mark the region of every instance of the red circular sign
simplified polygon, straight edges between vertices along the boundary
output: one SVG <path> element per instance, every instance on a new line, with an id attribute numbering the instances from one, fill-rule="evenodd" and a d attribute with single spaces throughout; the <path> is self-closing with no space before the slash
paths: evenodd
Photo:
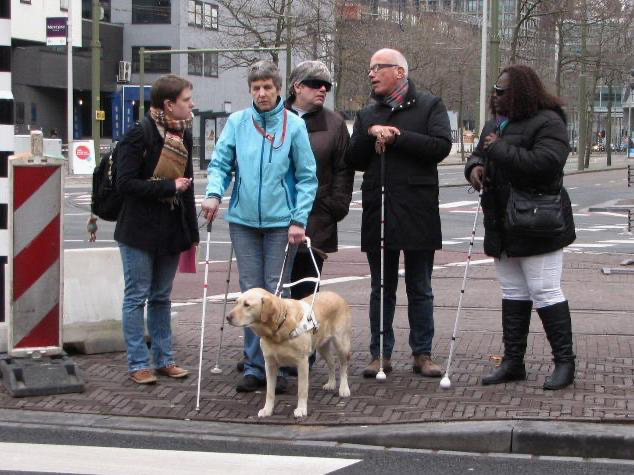
<path id="1" fill-rule="evenodd" d="M 90 151 L 88 147 L 82 145 L 77 147 L 76 152 L 76 156 L 81 160 L 88 160 L 90 157 Z"/>

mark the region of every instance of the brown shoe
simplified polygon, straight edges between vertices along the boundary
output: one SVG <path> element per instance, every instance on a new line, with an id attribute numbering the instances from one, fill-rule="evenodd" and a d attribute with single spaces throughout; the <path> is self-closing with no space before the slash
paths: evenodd
<path id="1" fill-rule="evenodd" d="M 156 383 L 157 379 L 154 373 L 151 369 L 143 369 L 129 373 L 129 377 L 136 383 L 141 384 L 152 384 Z"/>
<path id="2" fill-rule="evenodd" d="M 165 367 L 157 369 L 157 371 L 160 375 L 167 376 L 173 378 L 183 378 L 189 375 L 189 371 L 179 367 L 173 363 Z"/>
<path id="3" fill-rule="evenodd" d="M 441 377 L 442 373 L 442 370 L 440 366 L 432 361 L 431 356 L 427 355 L 418 355 L 414 356 L 414 360 L 413 371 L 418 374 L 428 377 Z"/>
<path id="4" fill-rule="evenodd" d="M 380 362 L 378 358 L 372 360 L 368 366 L 363 370 L 363 377 L 368 378 L 375 378 L 380 368 Z M 389 373 L 392 371 L 391 360 L 388 358 L 383 358 L 383 369 L 384 373 Z"/>

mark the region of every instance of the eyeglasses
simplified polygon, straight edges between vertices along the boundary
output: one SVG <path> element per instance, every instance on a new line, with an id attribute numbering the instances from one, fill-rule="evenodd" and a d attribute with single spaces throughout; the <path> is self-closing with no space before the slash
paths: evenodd
<path id="1" fill-rule="evenodd" d="M 312 89 L 318 90 L 325 86 L 326 92 L 330 92 L 331 88 L 332 88 L 331 84 L 325 81 L 317 80 L 306 80 L 301 83 Z"/>
<path id="2" fill-rule="evenodd" d="M 378 64 L 372 65 L 368 71 L 368 74 L 374 72 L 375 74 L 379 72 L 380 70 L 391 67 L 399 67 L 399 65 L 395 64 L 380 63 Z"/>
<path id="3" fill-rule="evenodd" d="M 497 84 L 493 86 L 493 89 L 495 93 L 498 97 L 501 96 L 503 96 L 505 92 L 506 92 L 508 88 L 505 88 L 499 87 Z"/>

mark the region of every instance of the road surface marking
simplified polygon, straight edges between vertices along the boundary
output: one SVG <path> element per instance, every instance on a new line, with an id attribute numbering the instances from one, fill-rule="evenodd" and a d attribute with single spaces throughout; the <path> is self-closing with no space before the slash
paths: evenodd
<path id="1" fill-rule="evenodd" d="M 10 470 L 16 472 L 38 472 L 74 474 L 115 475 L 130 473 L 137 475 L 182 475 L 191 473 L 246 475 L 258 474 L 293 475 L 300 473 L 304 475 L 316 475 L 327 474 L 358 463 L 360 459 L 340 459 L 334 458 L 266 455 L 250 454 L 139 449 L 107 447 L 36 444 L 0 443 L 1 470 Z"/>
<path id="2" fill-rule="evenodd" d="M 440 209 L 446 209 L 457 208 L 467 206 L 475 205 L 479 202 L 477 201 L 459 201 L 455 202 L 451 202 L 438 205 Z"/>
<path id="3" fill-rule="evenodd" d="M 596 248 L 611 247 L 614 245 L 612 244 L 598 244 L 594 243 L 590 244 L 591 243 L 585 244 L 580 244 L 574 243 L 569 246 L 569 247 L 574 248 Z"/>

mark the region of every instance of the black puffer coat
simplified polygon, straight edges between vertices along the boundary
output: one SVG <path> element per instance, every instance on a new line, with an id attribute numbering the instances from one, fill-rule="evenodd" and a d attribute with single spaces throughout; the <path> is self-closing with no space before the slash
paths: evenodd
<path id="1" fill-rule="evenodd" d="M 311 212 L 308 219 L 306 233 L 311 239 L 311 244 L 323 251 L 329 253 L 336 252 L 338 247 L 337 223 L 347 216 L 351 200 L 354 176 L 354 171 L 345 164 L 345 156 L 350 138 L 345 122 L 340 115 L 326 108 L 322 108 L 316 111 L 307 113 L 302 116 L 305 121 L 317 168 L 318 188 Z M 292 111 L 292 103 L 286 102 L 286 108 Z M 306 249 L 302 247 L 300 252 Z"/>
<path id="2" fill-rule="evenodd" d="M 357 170 L 365 171 L 361 188 L 363 208 L 361 236 L 361 248 L 363 252 L 379 251 L 381 190 L 380 183 L 380 157 L 374 150 L 375 137 L 368 134 L 369 128 L 374 125 L 391 125 L 402 131 L 393 144 L 387 146 L 385 172 L 385 245 L 387 249 L 402 250 L 436 250 L 442 248 L 442 240 L 438 198 L 439 190 L 437 166 L 450 152 L 452 143 L 450 124 L 446 109 L 441 99 L 430 94 L 417 91 L 410 80 L 408 93 L 402 105 L 394 109 L 380 101 L 366 107 L 357 114 L 347 158 L 348 163 Z"/>
<path id="3" fill-rule="evenodd" d="M 164 141 L 153 121 L 149 119 L 152 123 L 152 143 L 147 149 L 147 156 L 142 126 L 138 125 L 129 131 L 118 146 L 117 172 L 116 185 L 120 193 L 124 195 L 124 202 L 117 220 L 114 236 L 115 240 L 130 246 L 164 255 L 176 254 L 189 249 L 194 242 L 199 242 L 193 183 L 188 190 L 180 195 L 180 205 L 174 207 L 160 199 L 176 196 L 175 180 L 150 180 L 157 164 L 163 147 Z M 191 133 L 186 132 L 184 138 L 185 145 L 189 153 L 184 177 L 193 178 Z"/>
<path id="4" fill-rule="evenodd" d="M 486 184 L 482 199 L 485 232 L 484 245 L 484 252 L 491 257 L 499 257 L 504 250 L 511 257 L 524 257 L 552 252 L 571 244 L 576 239 L 571 203 L 568 195 L 563 185 L 563 169 L 570 151 L 567 132 L 565 115 L 561 109 L 540 111 L 533 117 L 519 121 L 511 121 L 503 130 L 499 139 L 491 145 L 487 151 L 483 150 L 484 137 L 496 131 L 495 120 L 489 121 L 484 127 L 478 146 L 468 160 L 465 169 L 465 175 L 468 180 L 475 165 L 486 165 Z M 511 185 L 521 190 L 536 190 L 540 192 L 557 192 L 561 186 L 564 210 L 565 230 L 561 235 L 541 239 L 516 237 L 510 240 L 504 230 L 505 212 Z"/>

